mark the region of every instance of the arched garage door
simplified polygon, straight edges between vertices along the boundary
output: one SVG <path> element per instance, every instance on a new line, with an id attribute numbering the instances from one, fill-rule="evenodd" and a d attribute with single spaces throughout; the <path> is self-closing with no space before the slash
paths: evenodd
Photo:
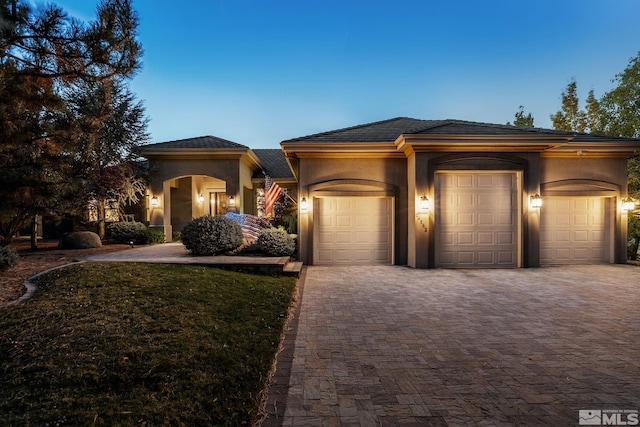
<path id="1" fill-rule="evenodd" d="M 608 208 L 612 201 L 604 197 L 544 197 L 540 214 L 540 251 L 541 265 L 572 264 L 592 264 L 609 262 L 610 256 L 610 237 L 611 215 Z"/>
<path id="2" fill-rule="evenodd" d="M 450 172 L 436 173 L 435 179 L 436 189 L 436 201 L 435 224 L 436 242 L 435 259 L 437 267 L 468 268 L 510 268 L 519 266 L 518 241 L 518 193 L 518 176 L 516 172 L 484 171 L 470 171 L 466 172 Z"/>
<path id="3" fill-rule="evenodd" d="M 393 199 L 389 197 L 371 197 L 355 196 L 353 197 L 324 197 L 314 198 L 314 222 L 313 263 L 318 265 L 325 264 L 393 264 Z"/>

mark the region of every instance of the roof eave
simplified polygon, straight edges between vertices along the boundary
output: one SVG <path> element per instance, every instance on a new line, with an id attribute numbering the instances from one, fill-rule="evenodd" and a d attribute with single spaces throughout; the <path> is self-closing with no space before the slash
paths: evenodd
<path id="1" fill-rule="evenodd" d="M 250 152 L 250 149 L 246 148 L 172 148 L 158 148 L 156 149 L 143 149 L 139 152 L 143 157 L 150 158 L 217 158 L 238 158 Z M 252 157 L 256 157 L 254 153 Z"/>
<path id="2" fill-rule="evenodd" d="M 428 151 L 432 152 L 437 151 L 459 152 L 464 151 L 489 152 L 540 152 L 567 144 L 573 136 L 569 135 L 564 136 L 560 135 L 457 135 L 431 134 L 427 135 L 403 134 L 398 137 L 394 143 L 397 149 L 408 155 L 413 152 Z"/>
<path id="3" fill-rule="evenodd" d="M 353 154 L 357 155 L 374 154 L 378 154 L 391 155 L 398 152 L 394 143 L 389 141 L 379 142 L 288 142 L 284 141 L 281 145 L 286 157 L 297 157 L 311 155 L 321 155 L 340 154 L 344 155 Z"/>

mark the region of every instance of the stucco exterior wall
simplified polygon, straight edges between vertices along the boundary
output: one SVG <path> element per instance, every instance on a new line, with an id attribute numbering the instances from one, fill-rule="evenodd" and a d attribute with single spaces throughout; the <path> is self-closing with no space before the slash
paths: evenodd
<path id="1" fill-rule="evenodd" d="M 560 157 L 542 158 L 541 167 L 541 183 L 544 184 L 563 180 L 574 179 L 587 179 L 612 183 L 620 186 L 623 192 L 626 191 L 627 179 L 627 162 L 626 158 L 615 157 L 601 158 L 577 155 L 574 157 Z"/>
<path id="2" fill-rule="evenodd" d="M 172 231 L 179 231 L 179 227 L 184 221 L 180 220 L 177 229 L 172 224 L 172 206 L 171 202 L 172 192 L 176 196 L 176 191 L 172 189 L 172 180 L 183 177 L 193 176 L 190 190 L 192 198 L 191 217 L 197 217 L 208 213 L 207 207 L 197 201 L 197 197 L 205 191 L 205 177 L 210 177 L 225 181 L 227 195 L 235 195 L 237 201 L 241 201 L 242 188 L 241 171 L 249 167 L 240 165 L 240 158 L 222 159 L 201 158 L 197 159 L 171 158 L 158 158 L 150 157 L 150 197 L 159 197 L 159 206 L 150 207 L 149 223 L 151 227 L 163 228 L 168 242 L 172 240 Z M 251 186 L 250 175 L 248 181 Z"/>

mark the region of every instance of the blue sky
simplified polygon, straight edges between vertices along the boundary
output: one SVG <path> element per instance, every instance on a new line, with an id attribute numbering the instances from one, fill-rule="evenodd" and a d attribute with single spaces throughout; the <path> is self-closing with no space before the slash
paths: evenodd
<path id="1" fill-rule="evenodd" d="M 451 118 L 494 123 L 512 122 L 519 105 L 534 115 L 536 127 L 551 127 L 549 116 L 560 108 L 560 94 L 573 77 L 577 80 L 582 102 L 591 88 L 598 97 L 613 86 L 611 81 L 640 50 L 640 35 L 637 18 L 640 14 L 640 0 L 625 0 L 449 1 L 271 0 L 193 0 L 182 2 L 163 0 L 133 0 L 140 17 L 139 37 L 145 50 L 144 67 L 130 85 L 145 104 L 153 143 L 212 134 L 255 148 L 278 148 L 280 140 L 400 116 L 429 119 Z M 92 20 L 97 0 L 59 0 L 55 2 L 79 19 Z"/>

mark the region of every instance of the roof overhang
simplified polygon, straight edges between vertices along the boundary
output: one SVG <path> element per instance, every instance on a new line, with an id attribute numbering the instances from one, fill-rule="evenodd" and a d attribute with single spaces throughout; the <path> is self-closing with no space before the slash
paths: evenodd
<path id="1" fill-rule="evenodd" d="M 544 157 L 573 157 L 577 156 L 582 157 L 630 157 L 640 154 L 640 141 L 637 142 L 631 141 L 629 142 L 591 142 L 585 143 L 571 142 L 568 144 L 547 150 L 541 155 Z"/>
<path id="2" fill-rule="evenodd" d="M 573 136 L 545 135 L 524 135 L 520 136 L 506 135 L 451 135 L 447 134 L 439 135 L 430 134 L 428 135 L 402 134 L 395 141 L 395 147 L 406 155 L 416 152 L 466 152 L 470 151 L 477 152 L 540 152 L 561 147 L 569 143 Z"/>
<path id="3" fill-rule="evenodd" d="M 397 154 L 397 149 L 393 141 L 371 142 L 288 142 L 284 141 L 281 145 L 286 157 L 295 157 L 299 158 L 310 157 L 343 157 L 351 155 L 357 157 L 374 155 L 387 156 Z"/>
<path id="4" fill-rule="evenodd" d="M 143 147 L 140 151 L 140 155 L 150 160 L 240 160 L 251 166 L 258 168 L 262 168 L 262 164 L 253 151 L 247 148 L 225 148 L 227 149 L 213 148 L 206 149 L 200 148 L 155 148 L 146 149 Z"/>

